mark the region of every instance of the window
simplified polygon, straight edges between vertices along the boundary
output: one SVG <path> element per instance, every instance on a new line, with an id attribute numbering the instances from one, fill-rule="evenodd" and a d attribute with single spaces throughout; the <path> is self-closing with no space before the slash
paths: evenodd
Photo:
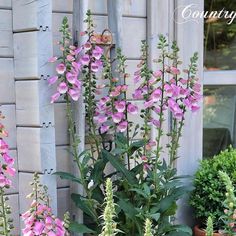
<path id="1" fill-rule="evenodd" d="M 206 19 L 204 23 L 204 98 L 203 121 L 203 157 L 211 157 L 228 147 L 230 145 L 236 146 L 236 23 L 228 24 L 229 19 L 220 19 L 212 17 L 213 18 Z M 230 12 L 236 10 L 236 2 L 227 0 L 213 1 L 215 0 L 205 0 L 205 10 L 210 12 L 224 9 Z"/>

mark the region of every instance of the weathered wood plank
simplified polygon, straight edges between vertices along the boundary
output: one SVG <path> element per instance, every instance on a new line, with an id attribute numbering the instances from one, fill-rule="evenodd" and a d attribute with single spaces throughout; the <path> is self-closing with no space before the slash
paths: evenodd
<path id="1" fill-rule="evenodd" d="M 45 124 L 54 124 L 54 117 L 53 106 L 50 102 L 50 97 L 52 93 L 53 88 L 48 85 L 46 80 L 39 80 L 37 81 L 16 81 L 15 85 L 16 87 L 16 119 L 17 125 L 24 126 L 41 126 Z"/>
<path id="2" fill-rule="evenodd" d="M 13 0 L 12 2 L 13 14 L 13 29 L 15 32 L 20 31 L 25 31 L 42 29 L 46 29 L 47 26 L 50 30 L 51 28 L 51 14 L 52 10 L 51 1 L 49 0 L 31 1 L 33 0 Z"/>
<path id="3" fill-rule="evenodd" d="M 88 8 L 91 10 L 92 14 L 107 14 L 107 0 L 98 0 L 100 1 L 89 0 L 88 3 Z"/>
<path id="4" fill-rule="evenodd" d="M 95 30 L 97 32 L 102 32 L 104 29 L 108 28 L 108 16 L 100 16 L 94 15 L 96 16 L 93 16 L 94 23 L 96 27 Z"/>
<path id="5" fill-rule="evenodd" d="M 12 235 L 14 236 L 19 235 L 21 230 L 20 227 L 20 223 L 19 206 L 19 194 L 11 194 L 13 195 L 8 195 L 9 200 L 8 203 L 11 207 L 12 212 L 11 213 L 11 217 L 13 220 L 14 230 L 13 228 Z"/>
<path id="6" fill-rule="evenodd" d="M 69 188 L 61 188 L 63 189 L 58 189 L 57 192 L 58 200 L 57 198 L 58 203 L 58 207 L 57 212 L 58 210 L 58 216 L 59 218 L 63 219 L 64 214 L 68 211 L 69 211 L 70 207 L 70 201 L 71 201 L 70 197 L 70 193 Z"/>
<path id="7" fill-rule="evenodd" d="M 123 0 L 123 15 L 128 16 L 135 16 L 146 17 L 147 15 L 147 5 L 146 7 L 147 1 L 145 0 Z"/>
<path id="8" fill-rule="evenodd" d="M 15 103 L 15 87 L 14 76 L 13 59 L 9 58 L 0 58 L 0 85 L 1 83 L 0 90 L 0 104 L 9 103 Z"/>
<path id="9" fill-rule="evenodd" d="M 9 132 L 9 136 L 5 138 L 8 143 L 10 148 L 15 149 L 16 147 L 16 120 L 15 109 L 15 105 L 2 105 L 1 107 L 0 105 L 0 109 L 5 117 L 6 118 L 2 120 L 2 122 L 5 126 L 7 131 Z"/>
<path id="10" fill-rule="evenodd" d="M 123 17 L 123 41 L 122 45 L 123 53 L 129 58 L 140 58 L 140 54 L 141 40 L 145 40 L 146 38 L 146 19 L 140 18 L 135 18 Z"/>
<path id="11" fill-rule="evenodd" d="M 12 7 L 12 1 L 8 0 L 0 0 L 0 8 L 3 9 L 11 9 Z"/>
<path id="12" fill-rule="evenodd" d="M 47 62 L 49 57 L 52 56 L 52 50 L 51 39 L 51 32 L 47 31 L 43 32 L 44 31 L 37 31 L 33 32 L 20 33 L 14 34 L 14 56 L 15 74 L 15 78 L 19 80 L 22 79 L 39 79 L 43 76 L 46 77 L 49 73 L 50 75 L 51 65 Z"/>
<path id="13" fill-rule="evenodd" d="M 57 162 L 56 171 L 59 171 L 70 172 L 70 162 L 72 161 L 69 152 L 69 146 L 59 146 L 57 147 L 56 148 L 56 156 Z M 63 180 L 58 177 L 57 178 L 57 187 L 68 187 L 70 184 L 68 180 Z"/>
<path id="14" fill-rule="evenodd" d="M 0 41 L 0 57 L 13 57 L 13 41 L 12 22 L 12 11 L 10 10 L 0 10 L 0 36 L 1 34 Z"/>
<path id="15" fill-rule="evenodd" d="M 12 187 L 6 190 L 6 194 L 14 194 L 19 192 L 19 188 L 18 177 L 19 179 L 18 170 L 18 166 L 17 151 L 15 150 L 10 150 L 9 155 L 14 158 L 15 161 L 14 166 L 15 170 L 16 168 L 16 173 L 14 177 L 10 177 L 10 178 L 12 182 Z"/>
<path id="16" fill-rule="evenodd" d="M 67 125 L 66 108 L 66 104 L 64 103 L 55 103 L 54 106 L 54 110 L 56 115 L 55 118 L 55 123 L 56 141 L 56 145 L 68 145 L 69 143 L 69 135 L 67 130 L 68 124 Z"/>
<path id="17" fill-rule="evenodd" d="M 19 170 L 22 171 L 26 171 L 51 172 L 56 170 L 56 164 L 54 158 L 55 156 L 54 129 L 53 127 L 43 128 L 39 128 L 17 127 L 18 160 Z"/>
<path id="18" fill-rule="evenodd" d="M 52 0 L 52 11 L 55 12 L 53 11 L 59 12 L 63 12 L 68 13 L 68 12 L 72 13 L 73 11 L 73 0 L 66 0 L 68 1 L 62 0 Z"/>

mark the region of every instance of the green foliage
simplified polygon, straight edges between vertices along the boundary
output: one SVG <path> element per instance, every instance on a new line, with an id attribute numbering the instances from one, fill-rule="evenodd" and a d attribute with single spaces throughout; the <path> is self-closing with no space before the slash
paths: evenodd
<path id="1" fill-rule="evenodd" d="M 207 220 L 207 221 L 206 236 L 213 236 L 213 221 L 211 217 L 209 216 Z"/>
<path id="2" fill-rule="evenodd" d="M 195 188 L 191 195 L 190 199 L 190 203 L 194 208 L 196 217 L 205 223 L 210 214 L 213 218 L 215 223 L 215 227 L 218 229 L 222 227 L 222 223 L 220 219 L 224 211 L 224 207 L 222 203 L 225 199 L 225 187 L 224 183 L 219 176 L 219 171 L 223 171 L 228 173 L 234 185 L 236 184 L 236 149 L 230 148 L 222 152 L 216 156 L 211 159 L 207 159 L 202 161 L 198 170 L 195 175 L 194 184 Z"/>
<path id="3" fill-rule="evenodd" d="M 4 192 L 2 188 L 0 190 L 0 235 L 9 236 L 11 235 L 11 231 L 14 227 L 13 226 L 13 221 L 10 216 L 11 212 L 11 210 L 10 206 L 7 205 L 7 201 L 9 200 L 7 196 L 4 196 Z"/>

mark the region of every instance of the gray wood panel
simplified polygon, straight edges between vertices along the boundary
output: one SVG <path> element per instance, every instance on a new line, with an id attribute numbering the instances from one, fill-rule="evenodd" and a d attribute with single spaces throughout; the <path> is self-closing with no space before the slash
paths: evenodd
<path id="1" fill-rule="evenodd" d="M 12 7 L 12 1 L 10 0 L 0 0 L 0 8 L 3 9 L 11 9 Z"/>
<path id="2" fill-rule="evenodd" d="M 60 12 L 71 12 L 72 14 L 73 10 L 73 0 L 52 0 L 52 11 L 55 12 L 53 11 Z"/>

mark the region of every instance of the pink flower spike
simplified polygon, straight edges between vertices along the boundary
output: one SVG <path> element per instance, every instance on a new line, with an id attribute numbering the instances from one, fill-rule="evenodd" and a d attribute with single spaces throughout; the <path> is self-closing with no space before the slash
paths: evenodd
<path id="1" fill-rule="evenodd" d="M 94 116 L 94 120 L 100 124 L 102 124 L 106 122 L 107 121 L 107 117 L 104 115 L 100 115 L 95 117 Z"/>
<path id="2" fill-rule="evenodd" d="M 57 61 L 58 58 L 56 57 L 52 57 L 48 59 L 48 62 L 53 63 L 56 61 Z"/>
<path id="3" fill-rule="evenodd" d="M 36 221 L 34 227 L 35 236 L 36 235 L 42 235 L 43 230 L 45 226 L 42 222 L 40 222 Z"/>
<path id="4" fill-rule="evenodd" d="M 115 107 L 118 112 L 124 112 L 124 111 L 126 107 L 126 102 L 124 101 L 119 101 L 121 102 L 116 102 Z"/>
<path id="5" fill-rule="evenodd" d="M 56 66 L 56 70 L 58 74 L 64 74 L 64 73 L 66 70 L 66 68 L 64 64 L 62 63 L 61 63 Z"/>
<path id="6" fill-rule="evenodd" d="M 200 106 L 198 104 L 194 103 L 191 105 L 191 111 L 195 112 L 199 110 L 200 108 Z"/>
<path id="7" fill-rule="evenodd" d="M 61 93 L 57 92 L 55 94 L 51 96 L 51 103 L 53 103 L 59 99 L 60 95 L 60 94 Z"/>
<path id="8" fill-rule="evenodd" d="M 81 63 L 79 62 L 72 62 L 73 69 L 77 72 L 81 70 Z"/>
<path id="9" fill-rule="evenodd" d="M 84 45 L 84 49 L 87 51 L 91 49 L 92 47 L 91 43 L 90 42 L 86 42 Z"/>
<path id="10" fill-rule="evenodd" d="M 101 58 L 103 51 L 104 50 L 100 47 L 98 46 L 97 45 L 93 51 L 93 54 L 92 54 L 95 59 L 98 60 Z"/>
<path id="11" fill-rule="evenodd" d="M 14 159 L 10 157 L 6 152 L 4 155 L 3 153 L 3 158 L 6 164 L 11 166 L 12 165 L 14 164 Z"/>
<path id="12" fill-rule="evenodd" d="M 132 96 L 133 96 L 134 99 L 143 99 L 142 90 L 140 89 L 136 89 Z"/>
<path id="13" fill-rule="evenodd" d="M 141 76 L 139 75 L 137 76 L 135 76 L 134 79 L 134 83 L 136 84 L 141 81 Z"/>
<path id="14" fill-rule="evenodd" d="M 7 166 L 6 170 L 6 174 L 7 172 L 10 176 L 14 176 L 16 171 L 16 169 L 12 167 Z"/>
<path id="15" fill-rule="evenodd" d="M 121 88 L 121 92 L 126 92 L 128 88 L 128 85 L 122 85 Z"/>
<path id="16" fill-rule="evenodd" d="M 187 84 L 187 80 L 182 78 L 180 80 L 180 84 L 181 82 L 184 86 L 185 85 Z"/>
<path id="17" fill-rule="evenodd" d="M 118 124 L 120 125 L 117 126 L 117 130 L 120 132 L 125 132 L 126 131 L 128 126 L 128 122 L 126 121 L 124 121 Z"/>
<path id="18" fill-rule="evenodd" d="M 8 152 L 9 146 L 8 145 L 4 140 L 0 139 L 0 154 L 4 154 Z"/>
<path id="19" fill-rule="evenodd" d="M 48 79 L 48 83 L 51 85 L 55 83 L 58 79 L 58 76 L 53 76 Z"/>
<path id="20" fill-rule="evenodd" d="M 130 103 L 127 108 L 128 113 L 133 114 L 131 115 L 136 115 L 138 112 L 138 107 L 137 106 Z"/>
<path id="21" fill-rule="evenodd" d="M 69 83 L 74 84 L 75 84 L 75 83 L 77 79 L 77 77 L 73 74 L 71 72 L 67 72 L 66 74 L 66 78 Z"/>
<path id="22" fill-rule="evenodd" d="M 152 119 L 152 124 L 158 128 L 160 128 L 160 121 L 155 119 Z"/>
<path id="23" fill-rule="evenodd" d="M 83 56 L 82 56 L 80 60 L 82 65 L 88 65 L 90 60 L 89 55 L 85 55 Z"/>
<path id="24" fill-rule="evenodd" d="M 72 100 L 77 101 L 78 101 L 78 100 L 80 96 L 80 92 L 77 88 L 77 90 L 73 89 L 69 89 L 68 93 L 72 99 Z"/>
<path id="25" fill-rule="evenodd" d="M 92 63 L 91 64 L 91 70 L 95 73 L 97 73 L 101 68 L 101 63 L 100 65 L 99 61 L 97 61 Z"/>
<path id="26" fill-rule="evenodd" d="M 109 130 L 109 126 L 107 125 L 102 125 L 100 128 L 100 130 L 101 134 L 105 133 Z"/>
<path id="27" fill-rule="evenodd" d="M 153 75 L 154 77 L 159 78 L 162 76 L 162 71 L 160 70 L 158 70 L 154 72 Z"/>
<path id="28" fill-rule="evenodd" d="M 65 82 L 61 82 L 58 86 L 57 90 L 60 94 L 64 94 L 68 91 L 68 87 L 66 83 Z"/>
<path id="29" fill-rule="evenodd" d="M 66 57 L 68 61 L 72 62 L 73 61 L 75 60 L 74 56 L 70 55 L 66 55 L 68 56 Z"/>
<path id="30" fill-rule="evenodd" d="M 170 66 L 170 69 L 171 73 L 175 75 L 179 75 L 180 74 L 180 70 L 177 68 L 172 66 L 171 68 Z"/>
<path id="31" fill-rule="evenodd" d="M 147 108 L 149 108 L 153 106 L 154 102 L 153 100 L 148 100 L 150 101 L 145 101 L 144 103 L 144 107 Z"/>
<path id="32" fill-rule="evenodd" d="M 78 55 L 82 50 L 82 47 L 77 47 L 79 48 L 76 48 L 74 52 L 76 54 L 74 55 Z"/>
<path id="33" fill-rule="evenodd" d="M 112 115 L 112 119 L 114 123 L 118 123 L 121 122 L 122 118 L 123 120 L 124 114 L 122 113 L 116 112 L 118 113 L 116 113 Z"/>
<path id="34" fill-rule="evenodd" d="M 160 98 L 162 93 L 160 89 L 155 89 L 151 95 L 151 99 L 155 102 L 157 102 Z"/>

